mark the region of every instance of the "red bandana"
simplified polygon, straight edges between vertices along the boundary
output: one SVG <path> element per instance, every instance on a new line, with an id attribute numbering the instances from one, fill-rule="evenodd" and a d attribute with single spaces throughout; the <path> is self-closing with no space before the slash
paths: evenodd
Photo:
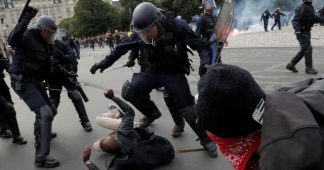
<path id="1" fill-rule="evenodd" d="M 221 138 L 214 135 L 210 133 L 208 133 L 208 135 L 219 147 L 222 153 L 232 164 L 236 170 L 256 170 L 257 168 L 257 159 L 251 159 L 251 158 L 255 152 L 256 152 L 260 145 L 261 135 L 261 131 L 258 131 L 251 134 L 242 137 L 236 138 Z"/>

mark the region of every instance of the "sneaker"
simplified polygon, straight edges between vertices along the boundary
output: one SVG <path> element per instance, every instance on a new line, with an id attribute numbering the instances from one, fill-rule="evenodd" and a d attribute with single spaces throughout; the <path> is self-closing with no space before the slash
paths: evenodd
<path id="1" fill-rule="evenodd" d="M 175 125 L 173 129 L 172 130 L 172 137 L 176 138 L 181 136 L 184 131 L 184 126 L 185 124 L 184 123 L 180 125 Z"/>
<path id="2" fill-rule="evenodd" d="M 15 144 L 23 145 L 27 144 L 27 141 L 25 139 L 20 136 L 16 137 L 14 137 L 12 142 Z"/>
<path id="3" fill-rule="evenodd" d="M 90 122 L 84 122 L 86 123 L 81 123 L 82 126 L 86 132 L 88 132 L 92 131 L 92 127 Z"/>
<path id="4" fill-rule="evenodd" d="M 34 164 L 35 166 L 39 168 L 40 167 L 51 168 L 58 167 L 60 164 L 60 162 L 52 157 L 46 156 L 45 157 L 41 156 L 36 156 L 36 158 Z"/>
<path id="5" fill-rule="evenodd" d="M 286 69 L 287 69 L 295 73 L 299 72 L 298 71 L 295 67 L 296 66 L 294 66 L 290 63 L 288 63 L 286 67 Z"/>
<path id="6" fill-rule="evenodd" d="M 213 158 L 216 158 L 218 156 L 217 151 L 217 147 L 215 143 L 214 144 L 211 140 L 207 140 L 205 141 L 201 141 L 201 145 L 206 149 L 209 156 Z"/>
<path id="7" fill-rule="evenodd" d="M 311 74 L 315 75 L 318 74 L 318 70 L 317 72 L 314 68 L 310 68 L 306 67 L 305 70 L 306 75 L 307 74 Z"/>

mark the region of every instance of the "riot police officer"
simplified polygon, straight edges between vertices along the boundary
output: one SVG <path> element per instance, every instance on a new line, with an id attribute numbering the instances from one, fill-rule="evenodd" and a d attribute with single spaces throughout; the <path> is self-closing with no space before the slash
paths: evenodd
<path id="1" fill-rule="evenodd" d="M 68 47 L 66 48 L 70 48 L 76 57 L 76 59 L 80 59 L 80 49 L 76 42 L 70 35 L 66 29 L 62 28 L 61 30 L 60 28 L 60 40 L 64 42 Z M 70 61 L 72 66 L 73 71 L 76 73 L 77 73 L 78 69 L 78 61 L 76 60 L 72 60 L 74 61 Z"/>
<path id="2" fill-rule="evenodd" d="M 206 44 L 195 32 L 194 33 L 184 20 L 178 19 L 166 19 L 155 6 L 148 2 L 143 2 L 136 7 L 133 13 L 133 18 L 134 30 L 141 39 L 118 47 L 112 53 L 103 60 L 93 66 L 90 71 L 94 74 L 99 69 L 102 71 L 110 66 L 130 49 L 139 48 L 142 54 L 141 62 L 146 65 L 145 70 L 138 73 L 134 73 L 131 82 L 126 81 L 122 89 L 122 97 L 131 103 L 145 116 L 146 120 L 149 124 L 162 115 L 154 103 L 150 98 L 149 93 L 154 89 L 158 87 L 164 87 L 174 98 L 181 112 L 185 119 L 199 137 L 202 145 L 206 148 L 210 156 L 217 157 L 217 147 L 208 137 L 204 131 L 196 125 L 196 117 L 194 105 L 194 98 L 191 93 L 188 82 L 185 76 L 188 70 L 183 61 L 189 59 L 177 52 L 183 50 L 177 50 L 188 45 L 194 50 L 198 50 L 201 60 L 201 66 L 209 65 L 211 61 L 209 54 L 211 49 Z"/>
<path id="3" fill-rule="evenodd" d="M 27 8 L 21 21 L 17 23 L 17 24 L 9 35 L 8 40 L 9 44 L 15 49 L 15 53 L 9 69 L 11 80 L 11 84 L 13 89 L 35 114 L 34 132 L 35 138 L 35 160 L 34 165 L 37 167 L 44 167 L 51 168 L 59 166 L 59 162 L 54 158 L 49 156 L 51 140 L 52 120 L 57 111 L 50 101 L 49 97 L 47 95 L 46 90 L 42 83 L 48 77 L 51 72 L 51 64 L 52 66 L 51 58 L 53 55 L 53 46 L 55 34 L 56 34 L 57 26 L 52 18 L 48 16 L 42 16 L 37 19 L 35 28 L 26 29 L 33 17 L 35 17 L 38 10 L 32 7 L 27 7 Z"/>
<path id="4" fill-rule="evenodd" d="M 13 106 L 13 101 L 12 101 L 9 89 L 4 79 L 5 75 L 4 76 L 3 71 L 8 69 L 9 65 L 9 60 L 5 50 L 6 48 L 3 40 L 0 36 L 0 127 L 0 133 L 5 137 L 12 137 L 13 139 L 13 143 L 18 144 L 22 144 L 22 145 L 27 143 L 27 141 L 23 139 L 20 135 L 20 132 L 18 124 L 16 117 L 16 112 Z M 7 127 L 7 126 L 11 133 L 11 134 L 6 131 Z"/>
<path id="5" fill-rule="evenodd" d="M 214 52 L 216 56 L 214 57 L 212 56 L 213 52 L 210 53 L 210 58 L 212 59 L 212 63 L 221 63 L 221 58 L 219 54 L 218 58 L 219 56 L 218 60 L 216 57 L 219 52 L 219 48 L 217 38 L 215 33 L 214 35 L 214 31 L 217 20 L 217 16 L 215 15 L 214 14 L 214 10 L 216 7 L 214 0 L 202 0 L 203 9 L 204 11 L 200 18 L 196 29 L 196 33 L 200 36 L 206 41 L 211 43 L 211 50 L 215 50 Z M 206 71 L 205 67 L 200 67 L 200 76 L 202 76 Z"/>
<path id="6" fill-rule="evenodd" d="M 268 32 L 268 21 L 271 16 L 272 19 L 272 16 L 269 11 L 267 8 L 262 14 L 260 20 L 261 23 L 263 19 L 264 27 L 265 32 Z"/>
<path id="7" fill-rule="evenodd" d="M 72 101 L 80 119 L 81 124 L 85 130 L 88 132 L 92 131 L 92 127 L 87 114 L 83 101 L 82 97 L 78 89 L 79 88 L 79 84 L 76 77 L 77 76 L 74 69 L 74 63 L 77 62 L 77 55 L 70 46 L 69 41 L 63 41 L 67 40 L 67 36 L 64 30 L 59 29 L 57 37 L 54 44 L 55 50 L 54 59 L 55 57 L 55 67 L 53 73 L 48 81 L 49 87 L 49 94 L 51 102 L 55 105 L 56 109 L 60 102 L 60 96 L 63 85 L 67 89 L 68 93 L 68 96 Z"/>
<path id="8" fill-rule="evenodd" d="M 313 68 L 312 53 L 313 49 L 311 45 L 311 28 L 313 27 L 314 23 L 324 23 L 324 18 L 315 15 L 313 6 L 312 5 L 312 0 L 304 0 L 302 4 L 296 8 L 295 13 L 295 15 L 292 21 L 292 23 L 295 33 L 297 39 L 300 45 L 300 49 L 299 51 L 294 58 L 291 59 L 290 63 L 287 64 L 286 68 L 291 71 L 295 73 L 299 72 L 298 71 L 295 67 L 296 64 L 304 57 L 305 57 L 305 66 L 306 64 L 305 73 L 308 74 L 317 74 L 318 72 Z"/>
<path id="9" fill-rule="evenodd" d="M 273 18 L 274 16 L 274 22 L 275 22 L 271 29 L 272 31 L 273 29 L 277 24 L 279 28 L 280 31 L 281 29 L 281 22 L 280 18 L 282 18 L 279 16 L 285 16 L 285 14 L 284 14 L 280 11 L 280 7 L 279 9 L 278 7 L 272 15 Z"/>

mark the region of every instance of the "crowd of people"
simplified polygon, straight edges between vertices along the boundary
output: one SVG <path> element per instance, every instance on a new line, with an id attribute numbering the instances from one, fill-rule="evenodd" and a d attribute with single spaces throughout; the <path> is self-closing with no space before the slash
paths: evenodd
<path id="1" fill-rule="evenodd" d="M 101 49 L 106 41 L 111 49 L 110 54 L 89 69 L 92 74 L 109 68 L 122 56 L 130 51 L 130 57 L 126 65 L 130 67 L 135 66 L 135 60 L 139 61 L 140 71 L 133 74 L 131 81 L 127 80 L 121 88 L 121 100 L 111 89 L 104 93 L 106 97 L 116 103 L 109 107 L 110 111 L 97 117 L 95 122 L 105 128 L 112 130 L 110 134 L 99 139 L 93 145 L 94 149 L 116 155 L 107 168 L 111 170 L 151 169 L 171 162 L 175 156 L 174 148 L 169 140 L 153 133 L 149 126 L 163 115 L 150 96 L 151 90 L 163 87 L 163 96 L 175 125 L 171 132 L 173 137 L 181 137 L 186 122 L 198 137 L 201 145 L 210 157 L 217 158 L 219 149 L 236 170 L 274 169 L 279 170 L 289 169 L 298 170 L 319 170 L 324 168 L 323 122 L 324 110 L 322 104 L 324 97 L 320 91 L 324 86 L 324 79 L 311 79 L 287 86 L 266 94 L 247 70 L 233 65 L 222 64 L 220 58 L 222 47 L 228 42 L 220 40 L 215 31 L 217 17 L 211 12 L 216 6 L 214 0 L 202 0 L 202 6 L 204 11 L 195 31 L 184 20 L 175 17 L 175 13 L 163 11 L 150 2 L 143 2 L 137 5 L 133 12 L 132 21 L 133 32 L 121 33 L 117 30 L 113 34 L 109 33 L 77 41 L 71 37 L 65 29 L 58 29 L 53 18 L 46 16 L 38 17 L 34 28 L 27 27 L 39 10 L 28 5 L 21 19 L 9 35 L 8 42 L 14 51 L 11 64 L 3 41 L 0 42 L 0 109 L 0 137 L 13 137 L 13 143 L 22 145 L 27 143 L 20 133 L 15 111 L 8 86 L 4 80 L 4 69 L 9 73 L 12 88 L 15 92 L 35 114 L 34 132 L 35 138 L 35 166 L 49 168 L 59 167 L 60 161 L 50 155 L 51 139 L 57 136 L 52 131 L 52 123 L 59 105 L 62 87 L 65 87 L 78 115 L 81 126 L 87 133 L 93 130 L 84 105 L 88 100 L 77 79 L 78 63 L 80 56 L 80 46 L 85 48 L 89 46 L 94 49 L 96 42 Z M 312 64 L 311 28 L 316 23 L 324 23 L 324 18 L 315 15 L 311 0 L 305 0 L 296 9 L 292 24 L 301 47 L 299 52 L 285 67 L 292 72 L 299 72 L 294 66 L 305 56 L 306 74 L 318 74 Z M 190 74 L 192 68 L 188 54 L 193 50 L 197 51 L 200 59 L 198 89 L 199 95 L 196 103 L 191 91 L 186 76 Z M 91 170 L 100 169 L 90 160 L 91 148 L 85 147 L 82 159 L 86 167 Z M 280 9 L 273 14 L 267 13 L 261 19 L 274 16 L 276 21 L 280 28 Z M 138 123 L 134 122 L 135 111 L 133 105 L 143 116 Z M 130 102 L 131 106 L 124 101 Z"/>

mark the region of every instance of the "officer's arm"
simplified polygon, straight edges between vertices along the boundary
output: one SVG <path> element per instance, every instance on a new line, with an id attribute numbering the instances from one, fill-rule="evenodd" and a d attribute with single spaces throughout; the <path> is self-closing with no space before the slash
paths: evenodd
<path id="1" fill-rule="evenodd" d="M 190 48 L 194 50 L 198 50 L 201 61 L 201 63 L 206 64 L 210 64 L 211 62 L 210 53 L 210 49 L 208 43 L 205 41 L 194 32 L 193 31 L 184 20 L 178 20 L 181 21 L 177 24 L 179 28 L 179 32 L 176 32 L 181 35 L 182 39 Z"/>
<path id="2" fill-rule="evenodd" d="M 200 17 L 197 22 L 197 26 L 196 30 L 195 30 L 198 35 L 200 36 L 202 33 L 202 29 L 201 31 L 202 27 L 201 29 L 203 23 L 202 22 L 202 17 Z"/>
<path id="3" fill-rule="evenodd" d="M 70 43 L 72 47 L 75 51 L 77 55 L 78 58 L 80 55 L 80 51 L 78 46 L 76 42 L 74 42 L 76 41 L 71 38 L 70 41 Z"/>
<path id="4" fill-rule="evenodd" d="M 295 31 L 296 32 L 300 32 L 301 30 L 301 20 L 305 12 L 305 9 L 301 8 L 303 7 L 298 7 L 295 11 L 295 16 L 293 17 L 292 24 Z"/>
<path id="5" fill-rule="evenodd" d="M 324 17 L 319 17 L 321 16 L 314 15 L 314 23 L 324 23 Z"/>
<path id="6" fill-rule="evenodd" d="M 286 16 L 284 13 L 280 12 L 280 15 Z"/>
<path id="7" fill-rule="evenodd" d="M 21 22 L 17 23 L 13 30 L 10 33 L 8 38 L 8 42 L 10 46 L 14 47 L 18 47 L 23 45 L 23 40 L 24 34 L 27 29 L 28 25 L 30 21 L 24 18 L 23 18 Z"/>
<path id="8" fill-rule="evenodd" d="M 116 46 L 115 50 L 112 51 L 110 55 L 106 56 L 105 59 L 104 59 L 98 63 L 98 67 L 101 68 L 105 69 L 111 66 L 115 62 L 122 56 L 126 54 L 128 51 L 138 47 L 139 45 L 137 41 L 133 42 L 127 43 L 123 43 Z"/>

